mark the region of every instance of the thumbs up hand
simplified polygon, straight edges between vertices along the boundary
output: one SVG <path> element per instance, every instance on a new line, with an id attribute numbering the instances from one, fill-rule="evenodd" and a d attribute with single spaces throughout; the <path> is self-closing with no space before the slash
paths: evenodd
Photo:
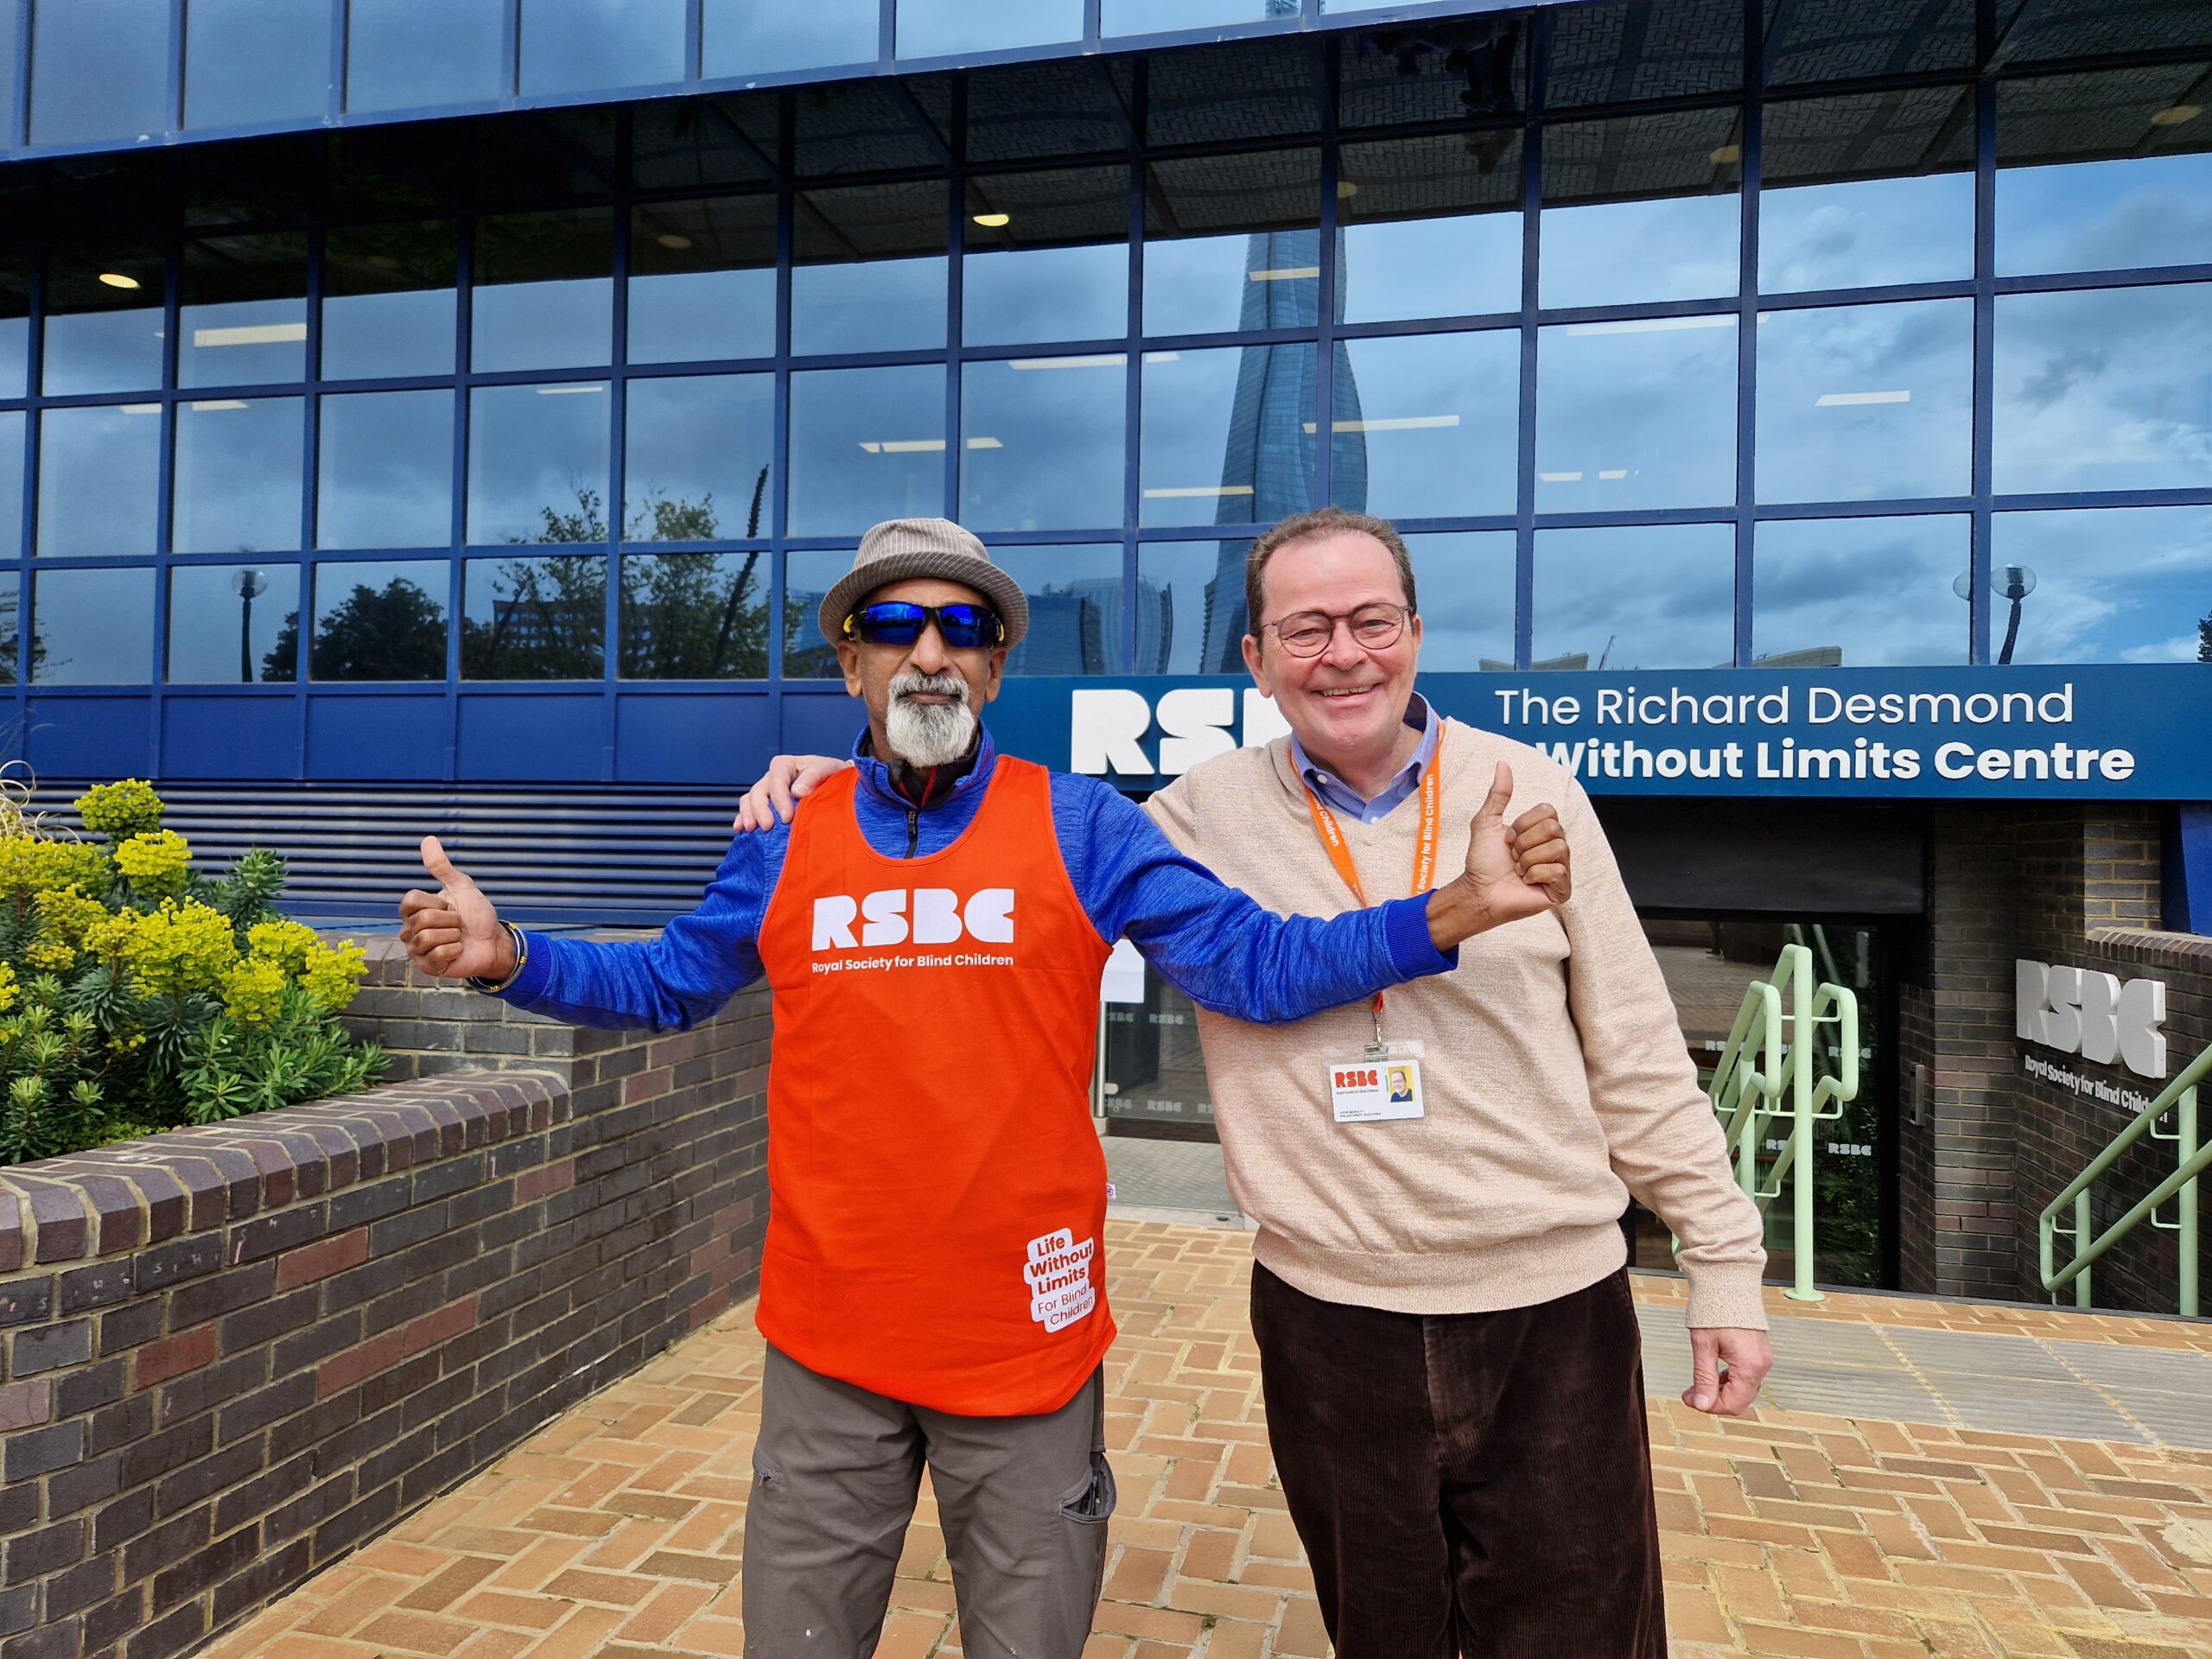
<path id="1" fill-rule="evenodd" d="M 421 971 L 439 977 L 503 979 L 513 971 L 516 958 L 512 937 L 500 922 L 493 906 L 473 880 L 451 863 L 436 836 L 427 836 L 420 845 L 423 866 L 441 887 L 436 893 L 410 889 L 400 901 L 401 936 L 412 962 Z"/>
<path id="2" fill-rule="evenodd" d="M 1510 767 L 1500 761 L 1488 796 L 1471 821 L 1465 874 L 1435 890 L 1429 906 L 1430 934 L 1440 950 L 1491 928 L 1541 914 L 1566 902 L 1572 893 L 1567 843 L 1554 806 L 1539 804 L 1508 824 L 1505 816 L 1514 789 Z"/>

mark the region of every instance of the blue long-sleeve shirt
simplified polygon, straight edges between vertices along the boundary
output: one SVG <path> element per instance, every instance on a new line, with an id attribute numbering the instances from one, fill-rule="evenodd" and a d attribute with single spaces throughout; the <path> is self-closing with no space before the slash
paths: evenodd
<path id="1" fill-rule="evenodd" d="M 1127 937 L 1154 965 L 1202 1007 L 1256 1023 L 1288 1023 L 1408 979 L 1450 969 L 1458 954 L 1438 952 L 1428 932 L 1425 897 L 1410 898 L 1328 919 L 1277 917 L 1174 849 L 1140 808 L 1099 779 L 1055 772 L 1049 781 L 1054 830 L 1074 893 L 1103 941 Z M 513 1004 L 575 1025 L 685 1028 L 709 1018 L 763 971 L 757 943 L 789 846 L 789 825 L 737 836 L 701 904 L 647 942 L 593 942 L 530 932 L 526 964 L 501 995 Z M 859 826 L 869 845 L 886 857 L 933 854 L 950 844 L 972 822 L 995 769 L 995 749 L 986 730 L 973 768 L 940 804 L 917 810 L 892 791 L 884 762 L 856 751 L 860 778 L 853 799 Z"/>

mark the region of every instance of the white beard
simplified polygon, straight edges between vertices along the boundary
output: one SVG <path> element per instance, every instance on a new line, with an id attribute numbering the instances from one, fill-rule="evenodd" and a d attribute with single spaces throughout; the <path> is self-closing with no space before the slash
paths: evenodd
<path id="1" fill-rule="evenodd" d="M 910 671 L 893 677 L 890 700 L 885 718 L 886 734 L 892 749 L 912 767 L 931 767 L 951 764 L 965 756 L 975 737 L 977 720 L 969 705 L 969 691 L 966 680 L 951 671 L 935 676 Z M 929 705 L 914 703 L 907 699 L 918 691 L 955 697 L 952 703 Z"/>

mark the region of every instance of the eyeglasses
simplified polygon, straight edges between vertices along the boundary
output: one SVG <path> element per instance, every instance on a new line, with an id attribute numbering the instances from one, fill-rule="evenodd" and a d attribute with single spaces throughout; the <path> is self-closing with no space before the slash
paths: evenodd
<path id="1" fill-rule="evenodd" d="M 1367 650 L 1386 649 L 1398 641 L 1412 607 L 1378 602 L 1362 606 L 1348 615 L 1313 611 L 1295 613 L 1262 628 L 1262 632 L 1273 631 L 1284 649 L 1295 657 L 1317 657 L 1329 647 L 1339 622 L 1345 624 L 1355 643 Z"/>
<path id="2" fill-rule="evenodd" d="M 846 635 L 872 645 L 911 645 L 918 640 L 925 628 L 934 624 L 944 645 L 951 649 L 993 648 L 1003 641 L 1005 631 L 1001 618 L 987 605 L 963 602 L 931 607 L 905 601 L 876 601 L 847 616 L 842 629 Z"/>

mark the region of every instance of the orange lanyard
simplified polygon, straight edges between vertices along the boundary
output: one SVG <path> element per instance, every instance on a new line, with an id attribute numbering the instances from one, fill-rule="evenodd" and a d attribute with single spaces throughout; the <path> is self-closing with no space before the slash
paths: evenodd
<path id="1" fill-rule="evenodd" d="M 1442 730 L 1440 726 L 1436 749 L 1422 774 L 1419 786 L 1420 814 L 1412 878 L 1412 896 L 1419 897 L 1433 887 L 1437 851 L 1440 828 Z M 1369 904 L 1348 844 L 1334 814 L 1308 786 L 1305 794 L 1314 824 L 1336 870 L 1363 908 Z M 1379 989 L 1372 1000 L 1376 1047 L 1382 1046 L 1381 1021 L 1385 996 Z"/>

